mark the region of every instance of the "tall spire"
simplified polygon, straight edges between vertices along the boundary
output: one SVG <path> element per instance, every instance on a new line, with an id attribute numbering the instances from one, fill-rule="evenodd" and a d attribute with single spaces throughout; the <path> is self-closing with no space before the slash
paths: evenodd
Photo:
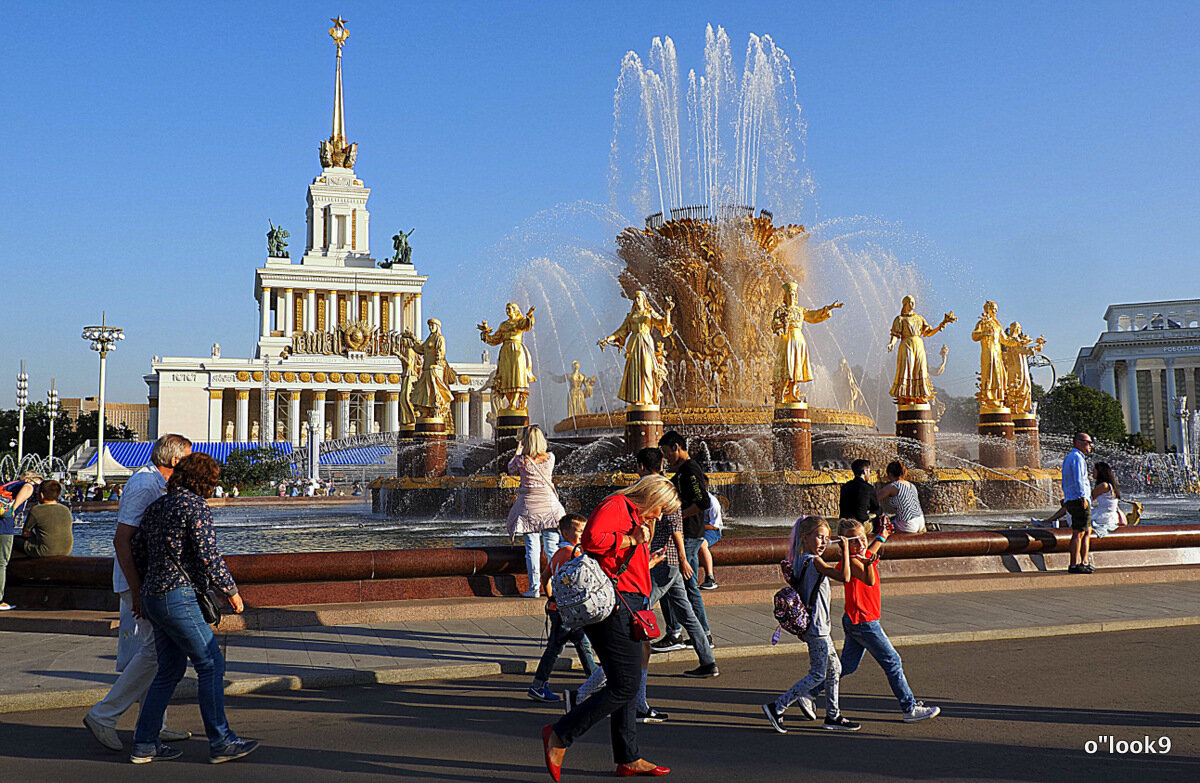
<path id="1" fill-rule="evenodd" d="M 348 143 L 346 138 L 342 78 L 342 48 L 349 36 L 349 32 L 345 26 L 345 21 L 340 16 L 330 20 L 335 24 L 328 31 L 336 46 L 335 92 L 331 136 L 320 144 L 320 157 L 323 168 L 338 167 L 353 168 L 357 153 L 357 143 Z"/>

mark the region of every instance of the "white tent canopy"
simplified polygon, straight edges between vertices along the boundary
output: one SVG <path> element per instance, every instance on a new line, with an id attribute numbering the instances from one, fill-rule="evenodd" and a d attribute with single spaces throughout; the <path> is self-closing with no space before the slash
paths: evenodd
<path id="1" fill-rule="evenodd" d="M 78 478 L 83 479 L 96 479 L 97 471 L 101 458 L 103 461 L 104 474 L 106 478 L 127 478 L 132 475 L 133 471 L 116 460 L 112 455 L 107 444 L 105 445 L 103 454 L 94 462 L 78 472 Z"/>

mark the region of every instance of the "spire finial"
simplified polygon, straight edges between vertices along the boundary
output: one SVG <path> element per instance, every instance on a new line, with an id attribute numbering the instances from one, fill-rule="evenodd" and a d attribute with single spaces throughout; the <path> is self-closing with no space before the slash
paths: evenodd
<path id="1" fill-rule="evenodd" d="M 342 78 L 342 49 L 350 34 L 345 25 L 345 20 L 339 16 L 330 20 L 335 24 L 328 31 L 337 48 L 336 58 L 334 103 L 331 134 L 328 140 L 320 143 L 320 155 L 322 166 L 326 168 L 333 167 L 353 168 L 357 153 L 357 145 L 348 143 L 346 138 Z"/>

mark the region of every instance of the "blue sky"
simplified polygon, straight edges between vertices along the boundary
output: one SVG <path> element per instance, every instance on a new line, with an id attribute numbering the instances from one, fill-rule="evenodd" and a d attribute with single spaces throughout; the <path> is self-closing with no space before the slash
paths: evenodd
<path id="1" fill-rule="evenodd" d="M 817 184 L 814 217 L 875 216 L 924 239 L 945 262 L 931 277 L 962 267 L 971 296 L 952 303 L 967 334 L 985 293 L 1050 341 L 1049 355 L 1067 360 L 1097 337 L 1107 303 L 1200 296 L 1200 132 L 1200 11 L 1194 3 L 445 3 L 208 3 L 44 3 L 22 8 L 6 41 L 4 148 L 8 153 L 0 199 L 5 237 L 0 254 L 5 281 L 0 369 L 10 379 L 25 357 L 37 400 L 54 374 L 63 396 L 95 394 L 96 362 L 78 332 L 104 310 L 129 336 L 110 358 L 110 399 L 142 402 L 152 354 L 201 356 L 218 340 L 226 356 L 249 355 L 257 329 L 252 270 L 262 262 L 268 218 L 292 230 L 292 250 L 302 243 L 305 188 L 319 170 L 315 145 L 329 133 L 333 48 L 325 29 L 339 12 L 351 28 L 345 64 L 348 135 L 361 145 L 357 171 L 370 187 L 374 255 L 384 256 L 395 229 L 416 227 L 414 261 L 429 278 L 424 311 L 446 321 L 453 356 L 478 356 L 473 324 L 501 313 L 473 311 L 471 272 L 497 277 L 495 247 L 537 212 L 578 200 L 605 202 L 614 89 L 622 55 L 631 48 L 644 55 L 656 34 L 674 37 L 683 68 L 700 67 L 705 23 L 726 27 L 739 57 L 749 32 L 769 34 L 791 57 L 807 124 L 806 163 Z M 946 375 L 952 391 L 967 394 L 972 370 L 967 361 Z M 970 345 L 958 334 L 959 357 Z"/>

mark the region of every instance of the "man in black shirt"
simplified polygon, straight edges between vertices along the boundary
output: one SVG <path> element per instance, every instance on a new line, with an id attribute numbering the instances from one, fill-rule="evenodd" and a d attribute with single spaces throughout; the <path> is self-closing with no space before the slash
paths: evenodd
<path id="1" fill-rule="evenodd" d="M 704 472 L 688 453 L 686 439 L 675 431 L 669 431 L 660 438 L 659 447 L 674 473 L 671 479 L 680 496 L 686 560 L 692 572 L 684 583 L 690 603 L 712 647 L 712 638 L 696 576 L 699 566 L 698 554 L 704 536 L 706 513 L 711 504 L 707 478 Z M 669 649 L 678 649 L 682 635 L 681 619 L 672 614 L 664 617 L 666 632 L 662 640 L 651 647 L 662 651 Z"/>
<path id="2" fill-rule="evenodd" d="M 855 478 L 841 486 L 839 515 L 841 519 L 854 519 L 864 523 L 868 522 L 871 518 L 880 516 L 882 512 L 875 488 L 867 479 L 870 462 L 865 459 L 857 459 L 850 465 Z"/>

